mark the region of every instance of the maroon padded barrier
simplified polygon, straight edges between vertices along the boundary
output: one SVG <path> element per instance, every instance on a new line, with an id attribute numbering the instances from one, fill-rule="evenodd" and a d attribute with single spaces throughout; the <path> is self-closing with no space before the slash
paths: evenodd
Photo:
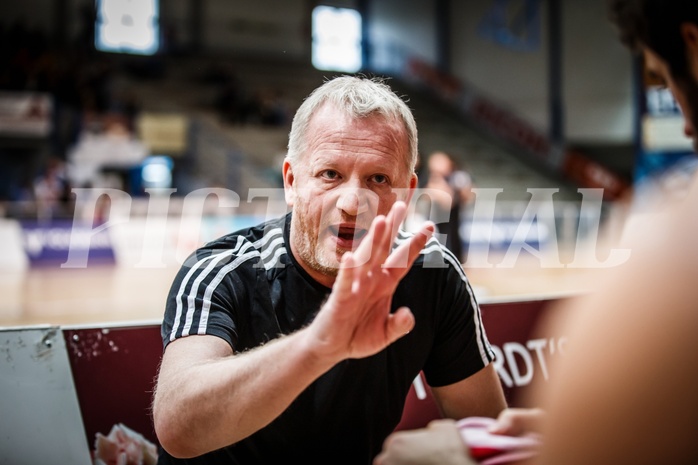
<path id="1" fill-rule="evenodd" d="M 159 325 L 125 326 L 103 328 L 63 329 L 67 349 L 89 448 L 93 449 L 96 432 L 107 435 L 114 424 L 121 423 L 141 434 L 153 443 L 158 444 L 152 424 L 151 407 L 152 394 L 156 374 L 162 352 L 162 343 Z"/>
<path id="2" fill-rule="evenodd" d="M 96 432 L 107 435 L 114 424 L 122 423 L 157 444 L 150 409 L 155 378 L 162 351 L 159 324 L 152 325 L 70 329 L 63 330 L 89 446 L 92 450 Z M 541 376 L 540 355 L 550 355 L 545 351 L 522 353 L 533 337 L 539 344 L 557 339 L 557 335 L 536 335 L 535 329 L 544 310 L 556 299 L 503 303 L 489 303 L 481 305 L 483 322 L 489 339 L 493 346 L 504 355 L 500 368 L 512 381 L 521 380 L 527 374 L 534 378 Z M 425 426 L 431 420 L 440 417 L 429 387 L 424 383 L 423 399 L 418 397 L 414 385 L 410 388 L 402 419 L 396 429 L 411 429 Z M 523 406 L 520 394 L 524 386 L 503 384 L 509 406 Z M 517 364 L 513 369 L 511 363 Z"/>
<path id="3" fill-rule="evenodd" d="M 557 344 L 550 343 L 553 347 L 549 347 L 548 341 L 559 341 L 562 335 L 556 334 L 543 334 L 539 325 L 546 310 L 552 305 L 560 301 L 557 299 L 498 303 L 481 304 L 483 324 L 490 342 L 494 347 L 505 351 L 505 360 L 500 361 L 503 366 L 496 362 L 495 366 L 499 366 L 500 379 L 503 373 L 509 374 L 509 378 L 514 378 L 513 370 L 525 374 L 529 369 L 534 379 L 544 375 L 538 354 L 528 347 L 533 339 L 545 344 L 545 350 L 541 352 L 541 356 L 548 360 L 557 355 L 556 350 Z M 516 407 L 527 407 L 526 402 L 522 395 L 529 383 L 525 386 L 517 386 L 515 382 L 510 386 L 503 380 L 503 388 L 509 406 Z M 531 366 L 527 366 L 521 355 L 525 355 L 522 348 L 526 348 L 528 353 L 526 360 Z M 516 345 L 520 351 L 508 351 L 510 345 Z M 512 367 L 511 361 L 516 361 L 516 367 Z M 563 310 L 556 307 L 556 311 Z"/>
<path id="4" fill-rule="evenodd" d="M 500 365 L 498 372 L 504 373 L 511 386 L 503 381 L 503 388 L 508 405 L 512 407 L 526 407 L 522 394 L 526 386 L 518 386 L 512 370 L 516 370 L 519 380 L 523 378 L 522 374 L 531 375 L 534 379 L 544 375 L 536 351 L 522 359 L 522 352 L 532 338 L 538 341 L 538 348 L 549 339 L 558 341 L 559 335 L 541 334 L 538 325 L 544 312 L 558 299 L 542 299 L 529 301 L 481 304 L 483 324 L 490 343 L 505 357 L 494 365 Z M 426 426 L 432 420 L 441 418 L 428 385 L 425 390 L 426 397 L 419 399 L 413 384 L 408 394 L 402 419 L 395 430 L 412 429 Z M 515 362 L 516 367 L 512 369 L 511 362 Z"/>

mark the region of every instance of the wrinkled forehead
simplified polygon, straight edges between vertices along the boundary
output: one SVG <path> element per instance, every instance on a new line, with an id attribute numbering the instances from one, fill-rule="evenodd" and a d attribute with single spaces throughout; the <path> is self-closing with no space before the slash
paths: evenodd
<path id="1" fill-rule="evenodd" d="M 367 115 L 353 115 L 344 109 L 338 108 L 330 103 L 324 103 L 310 118 L 306 136 L 307 148 L 321 140 L 329 138 L 336 138 L 349 133 L 352 137 L 364 137 L 366 141 L 370 141 L 382 145 L 396 147 L 406 167 L 410 165 L 409 140 L 407 131 L 403 122 L 400 118 L 378 112 L 373 112 Z"/>

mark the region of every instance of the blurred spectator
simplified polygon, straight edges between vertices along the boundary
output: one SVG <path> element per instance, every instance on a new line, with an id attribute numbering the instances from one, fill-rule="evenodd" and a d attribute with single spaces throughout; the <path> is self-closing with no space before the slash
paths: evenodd
<path id="1" fill-rule="evenodd" d="M 71 194 L 71 187 L 66 176 L 65 167 L 65 162 L 59 158 L 51 157 L 46 164 L 44 172 L 35 181 L 33 187 L 34 197 L 36 202 L 37 214 L 37 219 L 49 219 L 57 217 L 68 217 L 72 215 Z"/>
<path id="2" fill-rule="evenodd" d="M 467 250 L 460 233 L 462 222 L 462 213 L 464 208 L 473 198 L 472 189 L 473 185 L 471 176 L 468 172 L 458 167 L 456 162 L 450 154 L 440 151 L 431 153 L 427 160 L 425 188 L 436 191 L 431 194 L 431 219 L 435 220 L 438 234 L 446 234 L 445 244 L 461 262 L 465 262 L 467 258 Z M 443 192 L 444 196 L 437 193 Z"/>

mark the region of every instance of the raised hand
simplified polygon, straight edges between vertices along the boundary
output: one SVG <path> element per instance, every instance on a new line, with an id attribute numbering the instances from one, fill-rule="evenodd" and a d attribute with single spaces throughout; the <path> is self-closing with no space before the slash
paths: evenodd
<path id="1" fill-rule="evenodd" d="M 339 361 L 348 358 L 361 358 L 375 354 L 411 330 L 414 324 L 414 318 L 408 307 L 402 307 L 393 313 L 390 312 L 392 297 L 399 282 L 405 275 L 433 232 L 435 227 L 430 223 L 425 224 L 418 233 L 401 244 L 391 253 L 392 245 L 400 225 L 406 216 L 406 205 L 402 202 L 395 202 L 387 216 L 379 216 L 375 218 L 368 233 L 354 253 L 346 252 L 342 258 L 338 275 L 329 298 L 318 314 L 310 329 L 319 356 Z"/>

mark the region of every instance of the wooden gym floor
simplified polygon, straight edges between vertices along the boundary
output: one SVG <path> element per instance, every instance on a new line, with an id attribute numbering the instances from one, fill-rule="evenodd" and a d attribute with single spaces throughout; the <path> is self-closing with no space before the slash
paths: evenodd
<path id="1" fill-rule="evenodd" d="M 0 326 L 59 325 L 71 325 L 149 321 L 157 321 L 161 319 L 166 296 L 177 268 L 151 269 L 126 268 L 100 264 L 83 269 L 29 268 L 20 272 L 0 272 Z M 511 300 L 528 300 L 554 295 L 566 295 L 588 291 L 592 279 L 604 270 L 560 268 L 542 268 L 538 260 L 520 260 L 514 268 L 482 267 L 465 268 L 479 302 Z"/>

